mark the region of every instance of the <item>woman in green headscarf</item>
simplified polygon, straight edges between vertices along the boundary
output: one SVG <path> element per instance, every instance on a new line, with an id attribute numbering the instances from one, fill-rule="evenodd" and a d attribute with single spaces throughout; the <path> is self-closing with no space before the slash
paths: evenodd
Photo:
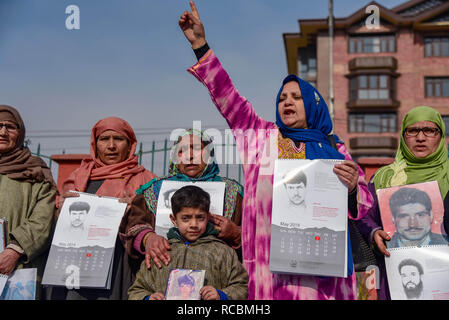
<path id="1" fill-rule="evenodd" d="M 374 200 L 373 206 L 366 216 L 357 223 L 360 231 L 370 243 L 374 243 L 381 254 L 378 258 L 378 262 L 380 270 L 380 286 L 378 293 L 378 299 L 390 299 L 389 291 L 385 271 L 384 255 L 389 256 L 385 241 L 395 241 L 383 229 L 376 190 L 395 186 L 412 184 L 433 181 L 438 181 L 441 194 L 445 207 L 444 217 L 447 223 L 449 212 L 449 197 L 447 196 L 449 188 L 449 166 L 448 151 L 445 145 L 445 125 L 439 112 L 427 106 L 421 106 L 413 109 L 407 113 L 402 122 L 400 145 L 393 163 L 379 169 L 371 180 L 368 186 Z M 415 245 L 437 244 L 443 238 L 435 239 L 428 237 Z M 445 224 L 446 234 L 449 228 Z"/>
<path id="2" fill-rule="evenodd" d="M 243 195 L 243 186 L 233 180 L 220 176 L 218 166 L 214 160 L 214 150 L 212 139 L 203 132 L 190 129 L 184 131 L 178 138 L 172 149 L 169 167 L 169 175 L 153 179 L 136 191 L 136 196 L 127 215 L 122 221 L 120 231 L 126 240 L 126 247 L 128 254 L 134 258 L 144 254 L 148 268 L 152 262 L 159 267 L 162 263 L 167 264 L 170 260 L 168 241 L 163 237 L 156 234 L 154 229 L 159 195 L 163 181 L 169 180 L 174 181 L 212 181 L 225 183 L 225 191 L 223 209 L 223 216 L 211 214 L 211 221 L 219 232 L 218 237 L 235 249 L 241 259 L 241 218 Z"/>

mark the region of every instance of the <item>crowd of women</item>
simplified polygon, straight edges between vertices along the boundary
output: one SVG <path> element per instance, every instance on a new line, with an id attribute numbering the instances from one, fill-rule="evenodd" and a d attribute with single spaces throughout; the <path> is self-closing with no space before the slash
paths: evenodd
<path id="1" fill-rule="evenodd" d="M 169 165 L 169 175 L 157 177 L 138 163 L 135 153 L 137 142 L 134 131 L 125 120 L 115 117 L 108 117 L 97 122 L 91 132 L 90 157 L 83 161 L 58 190 L 47 165 L 38 157 L 32 156 L 30 151 L 24 144 L 26 133 L 24 124 L 18 111 L 10 106 L 0 105 L 0 190 L 1 216 L 8 220 L 7 246 L 0 254 L 0 273 L 9 274 L 19 268 L 38 268 L 37 299 L 87 299 L 128 299 L 128 291 L 143 260 L 150 269 L 170 262 L 170 245 L 165 238 L 155 233 L 158 199 L 163 181 L 220 181 L 226 183 L 222 216 L 212 215 L 210 220 L 218 231 L 218 237 L 235 250 L 249 275 L 248 299 L 292 299 L 296 300 L 357 299 L 358 290 L 355 272 L 351 272 L 347 278 L 325 277 L 271 273 L 269 267 L 271 215 L 273 187 L 273 172 L 267 172 L 261 156 L 253 163 L 244 165 L 244 186 L 231 179 L 222 177 L 214 158 L 213 141 L 204 133 L 189 129 L 175 141 Z M 383 230 L 375 189 L 429 181 L 438 181 L 445 207 L 444 228 L 449 232 L 449 164 L 447 147 L 444 142 L 445 126 L 440 114 L 431 107 L 413 108 L 402 121 L 400 144 L 393 164 L 380 169 L 367 184 L 363 170 L 352 160 L 345 144 L 333 132 L 332 124 L 326 103 L 317 90 L 307 82 L 293 75 L 285 77 L 276 98 L 275 110 L 276 122 L 271 122 L 259 117 L 248 100 L 239 94 L 222 65 L 206 41 L 204 28 L 194 3 L 190 1 L 191 11 L 184 11 L 179 20 L 179 26 L 192 46 L 198 62 L 187 70 L 207 88 L 214 104 L 235 134 L 247 130 L 265 130 L 266 134 L 237 139 L 237 146 L 243 157 L 249 146 L 254 146 L 256 155 L 262 155 L 270 141 L 277 141 L 277 155 L 268 159 L 342 159 L 341 164 L 335 165 L 334 172 L 348 188 L 348 219 L 355 221 L 363 237 L 375 247 L 377 264 L 380 269 L 379 299 L 390 299 L 383 255 L 389 255 L 385 245 L 390 236 Z M 44 287 L 40 285 L 53 231 L 65 199 L 79 196 L 70 190 L 117 198 L 128 204 L 117 237 L 113 261 L 111 289 L 69 289 L 62 287 Z M 433 135 L 426 135 L 422 127 L 434 127 Z M 416 136 L 406 134 L 411 127 L 419 129 Z"/>

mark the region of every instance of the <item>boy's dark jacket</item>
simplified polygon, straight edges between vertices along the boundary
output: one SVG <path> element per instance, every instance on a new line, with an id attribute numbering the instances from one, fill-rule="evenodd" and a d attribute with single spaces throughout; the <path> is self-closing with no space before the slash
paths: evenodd
<path id="1" fill-rule="evenodd" d="M 209 285 L 224 292 L 230 300 L 240 300 L 247 299 L 248 291 L 248 276 L 246 271 L 243 266 L 239 261 L 234 249 L 230 247 L 224 242 L 217 238 L 218 231 L 209 223 L 205 232 L 198 240 L 189 244 L 185 243 L 179 234 L 177 228 L 171 228 L 167 235 L 168 241 L 171 247 L 170 254 L 171 260 L 168 266 L 163 265 L 160 269 L 153 265 L 148 271 L 145 261 L 143 261 L 134 283 L 130 288 L 128 292 L 130 300 L 141 300 L 150 295 L 157 292 L 165 293 L 166 291 L 170 270 L 178 268 L 183 269 L 206 270 L 205 277 L 204 286 Z"/>

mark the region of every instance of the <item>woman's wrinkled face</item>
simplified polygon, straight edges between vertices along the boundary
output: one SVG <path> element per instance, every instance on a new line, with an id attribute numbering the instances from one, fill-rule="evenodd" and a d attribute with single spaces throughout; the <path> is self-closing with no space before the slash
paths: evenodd
<path id="1" fill-rule="evenodd" d="M 299 85 L 296 81 L 291 81 L 285 84 L 281 92 L 279 100 L 278 107 L 279 114 L 283 123 L 287 126 L 291 128 L 296 128 L 307 129 L 307 124 L 304 103 Z"/>
<path id="2" fill-rule="evenodd" d="M 180 172 L 192 178 L 196 178 L 200 177 L 207 165 L 207 164 L 203 156 L 204 146 L 202 142 L 200 137 L 196 135 L 184 135 L 180 141 L 177 145 L 177 167 Z"/>
<path id="3" fill-rule="evenodd" d="M 17 124 L 11 121 L 5 120 L 4 121 L 0 121 L 0 153 L 2 154 L 7 153 L 14 149 L 15 148 L 20 134 L 20 130 L 17 125 Z"/>
<path id="4" fill-rule="evenodd" d="M 434 153 L 437 149 L 440 143 L 441 137 L 441 132 L 436 124 L 430 121 L 422 121 L 413 124 L 406 128 L 404 134 L 404 139 L 407 146 L 412 153 L 418 158 L 424 158 Z"/>
<path id="5" fill-rule="evenodd" d="M 130 151 L 131 147 L 127 138 L 123 135 L 113 130 L 107 130 L 98 136 L 96 144 L 96 148 L 97 156 L 100 160 L 100 161 L 106 165 L 110 165 L 119 163 L 125 161 L 129 156 Z"/>

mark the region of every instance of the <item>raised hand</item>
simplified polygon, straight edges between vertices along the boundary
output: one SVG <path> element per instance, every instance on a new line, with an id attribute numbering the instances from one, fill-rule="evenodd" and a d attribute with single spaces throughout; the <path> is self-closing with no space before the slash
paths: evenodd
<path id="1" fill-rule="evenodd" d="M 206 44 L 205 33 L 204 27 L 200 19 L 198 11 L 193 1 L 190 1 L 191 12 L 185 11 L 181 16 L 179 21 L 179 25 L 184 34 L 187 39 L 191 44 L 193 49 L 198 49 Z"/>

